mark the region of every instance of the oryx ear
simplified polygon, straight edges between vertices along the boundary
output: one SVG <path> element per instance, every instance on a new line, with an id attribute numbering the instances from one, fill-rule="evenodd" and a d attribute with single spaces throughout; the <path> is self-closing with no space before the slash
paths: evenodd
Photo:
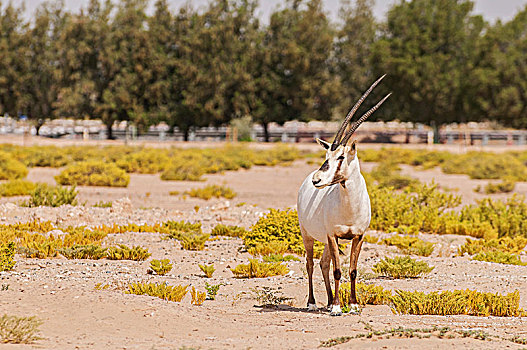
<path id="1" fill-rule="evenodd" d="M 316 138 L 317 143 L 323 147 L 327 150 L 331 145 L 331 144 L 319 138 Z"/>
<path id="2" fill-rule="evenodd" d="M 349 151 L 349 153 L 353 155 L 357 154 L 356 153 L 356 140 L 353 140 L 353 141 L 349 147 L 348 145 Z"/>

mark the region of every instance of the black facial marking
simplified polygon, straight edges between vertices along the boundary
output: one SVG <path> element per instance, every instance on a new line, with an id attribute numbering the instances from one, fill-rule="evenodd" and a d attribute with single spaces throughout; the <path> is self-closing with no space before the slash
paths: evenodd
<path id="1" fill-rule="evenodd" d="M 324 172 L 328 170 L 329 168 L 329 164 L 328 160 L 325 160 L 325 161 L 320 168 L 321 169 L 319 170 Z"/>
<path id="2" fill-rule="evenodd" d="M 334 271 L 334 279 L 336 280 L 340 280 L 341 278 L 341 273 L 340 269 L 338 269 Z"/>
<path id="3" fill-rule="evenodd" d="M 331 145 L 331 151 L 335 151 L 337 149 L 338 145 L 334 143 Z"/>
<path id="4" fill-rule="evenodd" d="M 357 276 L 357 271 L 356 269 L 354 270 L 350 273 L 350 278 L 351 280 L 355 280 Z"/>

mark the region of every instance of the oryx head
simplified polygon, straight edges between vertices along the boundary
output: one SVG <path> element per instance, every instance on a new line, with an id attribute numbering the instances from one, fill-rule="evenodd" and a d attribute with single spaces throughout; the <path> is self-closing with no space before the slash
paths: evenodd
<path id="1" fill-rule="evenodd" d="M 317 138 L 317 142 L 326 149 L 326 158 L 320 169 L 313 174 L 312 181 L 314 186 L 319 189 L 327 186 L 345 182 L 353 171 L 353 169 L 358 169 L 358 160 L 356 156 L 356 143 L 355 139 L 349 146 L 348 142 L 355 131 L 370 115 L 374 113 L 391 94 L 387 95 L 368 111 L 357 120 L 352 123 L 348 131 L 343 135 L 350 123 L 353 116 L 362 103 L 375 87 L 385 76 L 385 74 L 376 81 L 369 88 L 356 103 L 350 111 L 338 131 L 334 139 L 332 144 Z"/>

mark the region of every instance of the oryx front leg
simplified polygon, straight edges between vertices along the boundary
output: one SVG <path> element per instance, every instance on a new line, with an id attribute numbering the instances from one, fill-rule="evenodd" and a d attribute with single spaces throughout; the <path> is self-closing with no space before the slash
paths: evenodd
<path id="1" fill-rule="evenodd" d="M 303 235 L 303 241 L 306 252 L 306 266 L 308 277 L 309 283 L 308 300 L 307 305 L 308 311 L 316 311 L 317 308 L 314 296 L 313 287 L 313 273 L 314 269 L 313 254 L 314 240 L 311 236 Z M 300 231 L 303 231 L 302 227 Z"/>
<path id="2" fill-rule="evenodd" d="M 351 290 L 349 303 L 350 307 L 350 312 L 357 314 L 360 312 L 360 307 L 357 300 L 356 291 L 357 266 L 358 259 L 363 241 L 363 234 L 353 237 L 350 258 L 350 288 Z"/>
<path id="3" fill-rule="evenodd" d="M 341 272 L 339 254 L 338 246 L 336 238 L 328 235 L 328 240 L 329 254 L 333 263 L 333 269 L 335 288 L 334 293 L 333 302 L 331 306 L 331 310 L 330 315 L 334 316 L 338 316 L 342 315 L 340 304 L 339 291 L 339 287 L 341 276 Z"/>
<path id="4" fill-rule="evenodd" d="M 329 246 L 327 243 L 324 248 L 323 254 L 320 260 L 320 265 L 325 285 L 327 294 L 328 306 L 329 311 L 333 303 L 333 295 L 329 275 L 330 266 L 331 262 L 331 258 L 329 250 Z"/>

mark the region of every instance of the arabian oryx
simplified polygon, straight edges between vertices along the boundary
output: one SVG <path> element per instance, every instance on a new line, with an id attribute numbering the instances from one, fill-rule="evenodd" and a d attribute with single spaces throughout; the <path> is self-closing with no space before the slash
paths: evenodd
<path id="1" fill-rule="evenodd" d="M 372 108 L 356 121 L 350 124 L 352 117 L 361 104 L 384 76 L 375 81 L 372 85 L 357 102 L 348 114 L 331 144 L 320 139 L 316 141 L 326 149 L 326 159 L 320 168 L 307 176 L 299 190 L 297 204 L 300 227 L 306 252 L 307 268 L 309 283 L 308 310 L 316 310 L 312 277 L 314 268 L 313 255 L 314 240 L 326 243 L 320 263 L 328 298 L 328 307 L 331 311 L 331 315 L 342 315 L 339 297 L 339 284 L 341 276 L 341 270 L 339 256 L 338 239 L 351 240 L 350 269 L 351 292 L 349 303 L 352 313 L 358 313 L 360 309 L 357 303 L 355 288 L 357 262 L 363 240 L 363 234 L 370 224 L 371 214 L 370 201 L 365 181 L 361 174 L 355 140 L 348 146 L 348 142 L 356 130 L 390 95 L 386 96 Z M 329 276 L 330 262 L 333 262 L 333 272 L 335 284 L 335 298 L 333 295 Z M 348 125 L 351 125 L 348 131 L 344 134 Z"/>

